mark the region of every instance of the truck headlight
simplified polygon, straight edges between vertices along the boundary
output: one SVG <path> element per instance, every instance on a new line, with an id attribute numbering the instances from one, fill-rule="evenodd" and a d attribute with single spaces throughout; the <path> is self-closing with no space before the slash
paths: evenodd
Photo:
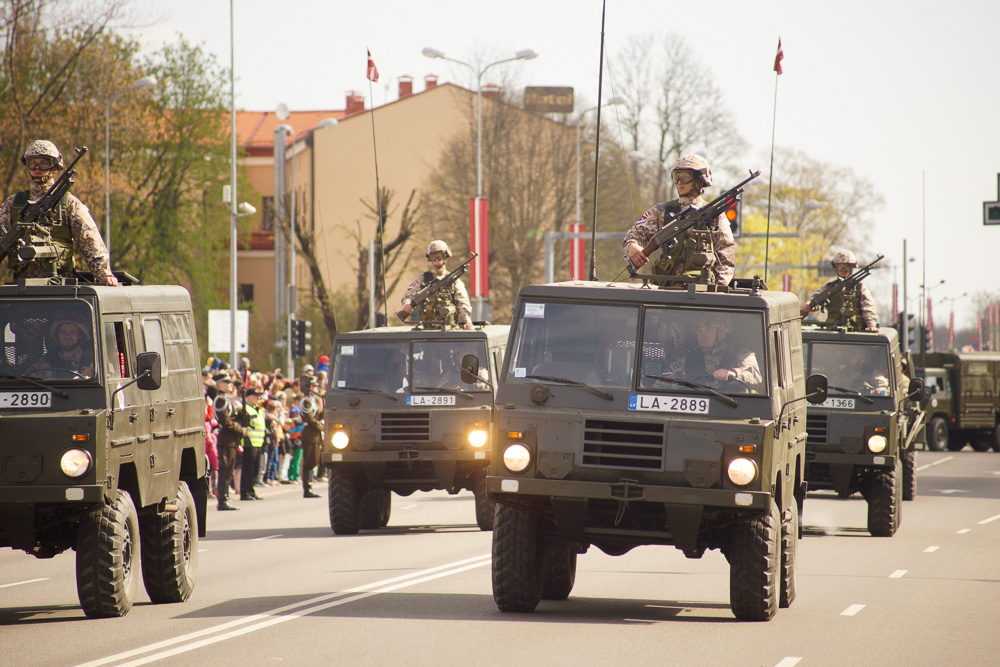
<path id="1" fill-rule="evenodd" d="M 757 476 L 757 466 L 755 462 L 746 458 L 740 457 L 734 459 L 729 463 L 727 473 L 730 480 L 733 484 L 740 486 L 744 486 L 751 483 Z"/>
<path id="2" fill-rule="evenodd" d="M 348 446 L 350 439 L 347 433 L 341 429 L 333 433 L 331 440 L 332 445 L 337 449 L 342 450 Z"/>
<path id="3" fill-rule="evenodd" d="M 91 466 L 92 460 L 90 453 L 84 450 L 78 449 L 70 449 L 63 454 L 60 460 L 60 467 L 63 473 L 69 477 L 74 478 L 79 478 L 88 472 Z"/>
<path id="4" fill-rule="evenodd" d="M 486 430 L 478 428 L 469 432 L 468 437 L 468 441 L 471 446 L 475 448 L 479 448 L 484 446 L 488 439 L 488 434 Z"/>
<path id="5" fill-rule="evenodd" d="M 512 443 L 506 447 L 503 453 L 503 464 L 511 471 L 517 473 L 522 472 L 527 469 L 531 462 L 531 454 L 529 449 L 524 445 L 520 443 Z"/>
<path id="6" fill-rule="evenodd" d="M 880 453 L 887 447 L 887 440 L 885 436 L 877 434 L 871 436 L 868 440 L 867 445 L 870 451 L 874 453 Z"/>

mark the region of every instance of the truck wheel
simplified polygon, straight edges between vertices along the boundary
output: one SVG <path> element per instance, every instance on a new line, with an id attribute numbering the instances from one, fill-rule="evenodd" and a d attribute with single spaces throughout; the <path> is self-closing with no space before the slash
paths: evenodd
<path id="1" fill-rule="evenodd" d="M 793 502 L 788 509 L 782 514 L 781 531 L 781 571 L 779 607 L 784 608 L 789 608 L 796 598 L 796 558 L 797 542 L 799 534 L 799 516 L 797 503 Z"/>
<path id="2" fill-rule="evenodd" d="M 894 469 L 877 473 L 871 481 L 867 496 L 868 506 L 868 530 L 872 536 L 881 537 L 890 537 L 894 535 L 900 523 L 901 499 L 901 466 L 898 459 Z"/>
<path id="3" fill-rule="evenodd" d="M 345 471 L 338 468 L 329 468 L 328 497 L 330 525 L 334 533 L 338 535 L 356 534 L 359 529 L 358 495 L 355 477 L 350 471 Z"/>
<path id="4" fill-rule="evenodd" d="M 738 523 L 734 528 L 730 553 L 730 607 L 737 619 L 751 621 L 766 621 L 771 619 L 777 611 L 779 600 L 779 573 L 781 556 L 779 550 L 780 517 L 774 500 L 772 499 L 766 515 Z"/>
<path id="5" fill-rule="evenodd" d="M 541 598 L 548 600 L 564 600 L 568 598 L 574 585 L 577 563 L 577 552 L 561 542 L 549 545 L 544 554 L 543 579 Z"/>
<path id="6" fill-rule="evenodd" d="M 916 462 L 916 451 L 912 448 L 902 453 L 902 473 L 903 477 L 902 488 L 902 499 L 905 501 L 913 501 L 917 493 Z"/>
<path id="7" fill-rule="evenodd" d="M 141 562 L 144 586 L 152 602 L 156 604 L 182 602 L 188 599 L 194 587 L 198 558 L 198 524 L 194 501 L 187 483 L 181 480 L 175 502 L 178 508 L 176 512 L 146 514 L 139 522 L 143 556 Z"/>
<path id="8" fill-rule="evenodd" d="M 358 506 L 359 525 L 361 529 L 374 529 L 383 527 L 387 525 L 391 509 L 391 492 L 387 490 L 372 490 L 361 495 Z"/>
<path id="9" fill-rule="evenodd" d="M 494 600 L 499 610 L 505 612 L 530 612 L 536 608 L 541 598 L 542 589 L 541 560 L 537 544 L 537 515 L 527 509 L 500 504 L 496 510 L 492 544 L 492 583 Z"/>
<path id="10" fill-rule="evenodd" d="M 929 450 L 934 451 L 942 451 L 949 447 L 949 435 L 947 423 L 943 417 L 933 417 L 930 421 L 926 428 L 926 443 Z"/>
<path id="11" fill-rule="evenodd" d="M 970 441 L 973 450 L 977 452 L 985 452 L 990 451 L 994 443 L 992 432 L 976 432 L 971 436 Z"/>
<path id="12" fill-rule="evenodd" d="M 483 531 L 488 531 L 493 529 L 494 518 L 496 507 L 496 503 L 488 498 L 486 491 L 486 484 L 487 470 L 475 472 L 473 480 L 473 491 L 475 499 L 475 503 L 476 519 L 478 527 Z"/>
<path id="13" fill-rule="evenodd" d="M 93 618 L 125 616 L 131 608 L 138 589 L 141 558 L 140 536 L 137 513 L 131 498 L 127 492 L 119 490 L 113 505 L 105 505 L 85 516 L 78 526 L 76 550 L 76 578 L 79 600 L 86 615 Z"/>

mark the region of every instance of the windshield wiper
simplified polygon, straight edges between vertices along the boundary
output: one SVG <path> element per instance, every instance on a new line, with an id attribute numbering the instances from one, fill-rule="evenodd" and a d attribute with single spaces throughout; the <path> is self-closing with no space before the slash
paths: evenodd
<path id="1" fill-rule="evenodd" d="M 676 384 L 690 388 L 706 391 L 721 399 L 727 404 L 733 407 L 737 407 L 738 403 L 735 399 L 707 385 L 702 384 L 686 380 L 656 375 L 644 374 L 643 377 L 659 381 Z"/>
<path id="2" fill-rule="evenodd" d="M 828 389 L 836 390 L 837 391 L 861 398 L 870 404 L 874 404 L 874 399 L 868 396 L 866 396 L 855 390 L 837 386 L 829 385 Z"/>
<path id="3" fill-rule="evenodd" d="M 614 399 L 611 393 L 590 386 L 585 383 L 578 381 L 559 377 L 535 375 L 526 375 L 525 377 L 529 379 L 536 379 L 544 381 L 561 383 L 574 386 L 578 386 L 589 390 L 605 399 L 610 401 Z"/>
<path id="4" fill-rule="evenodd" d="M 59 389 L 50 386 L 40 381 L 42 379 L 24 375 L 16 375 L 0 374 L 0 379 L 8 379 L 24 381 L 41 388 L 52 392 L 64 399 L 69 398 L 69 394 Z"/>
<path id="5" fill-rule="evenodd" d="M 391 399 L 398 402 L 398 397 L 380 390 L 349 386 L 341 386 L 334 389 L 370 393 L 375 393 Z"/>
<path id="6" fill-rule="evenodd" d="M 473 400 L 473 396 L 464 390 L 458 389 L 442 388 L 438 387 L 416 386 L 413 388 L 417 390 L 435 392 L 442 392 L 457 395 L 461 395 L 469 400 Z"/>

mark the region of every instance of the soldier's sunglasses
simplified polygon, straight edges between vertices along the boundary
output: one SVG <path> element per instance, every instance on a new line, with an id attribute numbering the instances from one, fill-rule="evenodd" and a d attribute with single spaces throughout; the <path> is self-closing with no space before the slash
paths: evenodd
<path id="1" fill-rule="evenodd" d="M 690 184 L 697 178 L 693 172 L 685 170 L 680 170 L 672 172 L 672 180 L 675 182 L 679 182 L 685 184 Z"/>
<path id="2" fill-rule="evenodd" d="M 27 159 L 26 164 L 29 171 L 36 170 L 49 171 L 53 169 L 55 165 L 50 159 Z"/>
<path id="3" fill-rule="evenodd" d="M 431 261 L 446 260 L 447 256 L 444 252 L 436 252 L 429 255 L 428 259 Z"/>

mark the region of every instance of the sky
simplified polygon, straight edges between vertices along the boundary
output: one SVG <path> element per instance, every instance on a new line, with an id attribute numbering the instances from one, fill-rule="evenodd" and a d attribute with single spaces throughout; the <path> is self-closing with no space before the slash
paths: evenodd
<path id="1" fill-rule="evenodd" d="M 918 0 L 839 0 L 833 3 L 772 0 L 689 3 L 642 0 L 607 0 L 604 35 L 612 71 L 629 66 L 614 57 L 634 36 L 679 33 L 711 72 L 750 148 L 747 167 L 766 171 L 774 118 L 776 146 L 799 150 L 816 161 L 850 169 L 870 182 L 887 202 L 873 216 L 872 247 L 854 249 L 863 262 L 885 253 L 887 268 L 868 280 L 888 324 L 892 281 L 902 283 L 903 239 L 907 240 L 909 310 L 915 312 L 924 275 L 939 327 L 954 307 L 958 328 L 975 326 L 974 296 L 1000 293 L 996 251 L 1000 246 L 1000 226 L 983 226 L 983 202 L 1000 200 L 1000 91 L 995 27 L 1000 24 L 1000 1 L 958 0 L 945 4 Z M 500 73 L 516 75 L 519 85 L 574 87 L 579 110 L 597 101 L 602 0 L 283 0 L 236 0 L 230 40 L 230 3 L 225 0 L 134 0 L 133 10 L 153 23 L 132 33 L 148 51 L 183 38 L 214 54 L 227 68 L 234 53 L 237 108 L 272 111 L 281 102 L 293 110 L 343 109 L 346 91 L 357 90 L 377 105 L 395 99 L 398 76 L 414 76 L 414 92 L 422 91 L 426 73 L 474 89 L 467 69 L 420 55 L 428 45 L 457 60 L 475 63 L 503 59 L 522 49 L 534 49 L 540 56 Z M 370 49 L 381 75 L 370 96 L 365 74 L 366 49 Z M 779 36 L 785 53 L 775 96 L 774 57 Z M 604 99 L 613 94 L 605 73 Z"/>

